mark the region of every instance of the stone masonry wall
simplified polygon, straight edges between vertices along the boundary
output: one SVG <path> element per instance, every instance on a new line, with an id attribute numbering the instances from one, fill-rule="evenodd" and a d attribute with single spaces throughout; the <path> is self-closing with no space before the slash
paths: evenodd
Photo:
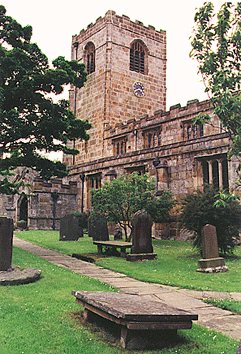
<path id="1" fill-rule="evenodd" d="M 69 184 L 63 184 L 61 179 L 52 179 L 48 182 L 44 182 L 41 178 L 35 178 L 33 185 L 33 189 L 31 194 L 29 198 L 29 222 L 28 226 L 32 229 L 59 229 L 59 224 L 60 218 L 73 212 L 78 211 L 77 206 L 77 183 L 69 181 Z"/>
<path id="2" fill-rule="evenodd" d="M 1 216 L 5 216 L 13 219 L 16 226 L 17 222 L 22 219 L 22 213 L 21 209 L 24 208 L 27 216 L 27 226 L 31 229 L 59 229 L 59 222 L 60 218 L 73 212 L 78 211 L 77 202 L 77 183 L 71 181 L 67 184 L 64 184 L 61 179 L 52 179 L 48 182 L 43 181 L 41 178 L 36 177 L 36 174 L 30 171 L 27 177 L 25 175 L 25 181 L 29 184 L 22 188 L 19 195 L 9 196 L 5 195 L 1 195 L 0 202 L 0 212 Z M 26 204 L 22 204 L 24 198 L 27 201 Z"/>

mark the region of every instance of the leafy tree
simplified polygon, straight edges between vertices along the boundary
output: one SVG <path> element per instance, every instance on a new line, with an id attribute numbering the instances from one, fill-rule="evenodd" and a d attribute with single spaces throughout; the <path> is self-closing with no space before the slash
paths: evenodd
<path id="1" fill-rule="evenodd" d="M 181 221 L 185 228 L 191 231 L 194 231 L 194 246 L 201 250 L 201 230 L 205 224 L 211 224 L 216 227 L 219 250 L 223 253 L 231 253 L 236 244 L 237 240 L 239 240 L 239 234 L 241 227 L 241 206 L 239 202 L 238 197 L 228 193 L 219 192 L 218 194 L 213 189 L 208 189 L 204 192 L 200 192 L 187 196 L 184 202 L 183 213 L 182 211 Z"/>
<path id="2" fill-rule="evenodd" d="M 109 182 L 105 183 L 101 189 L 92 191 L 92 197 L 93 211 L 103 215 L 108 219 L 106 220 L 117 223 L 124 231 L 126 240 L 130 239 L 131 235 L 128 239 L 128 227 L 131 231 L 132 227 L 131 221 L 134 215 L 138 210 L 145 209 L 152 217 L 155 222 L 167 221 L 169 218 L 169 212 L 173 204 L 172 194 L 168 191 L 163 191 L 160 196 L 156 196 L 155 183 L 153 179 L 150 179 L 148 175 L 139 175 L 135 173 L 132 174 L 124 175 Z"/>
<path id="3" fill-rule="evenodd" d="M 241 121 L 240 119 L 241 105 L 240 82 L 241 78 L 241 3 L 226 2 L 220 7 L 219 11 L 215 15 L 213 2 L 205 2 L 203 6 L 198 9 L 195 15 L 195 23 L 191 42 L 192 48 L 190 55 L 198 61 L 199 67 L 199 71 L 202 75 L 205 85 L 213 106 L 215 113 L 229 133 L 232 141 L 231 153 L 237 156 L 241 156 Z M 200 115 L 195 122 L 204 123 L 211 118 L 207 115 Z"/>
<path id="4" fill-rule="evenodd" d="M 66 142 L 76 139 L 89 139 L 86 131 L 91 125 L 87 122 L 78 120 L 70 110 L 68 101 L 62 100 L 54 102 L 50 94 L 58 95 L 63 92 L 65 84 L 71 84 L 78 88 L 82 87 L 86 79 L 85 65 L 74 61 L 67 61 L 61 56 L 54 60 L 50 68 L 47 58 L 35 43 L 31 43 L 32 30 L 30 26 L 23 27 L 15 20 L 7 15 L 4 7 L 0 4 L 0 158 L 0 193 L 15 193 L 20 186 L 9 179 L 12 170 L 19 166 L 25 166 L 30 167 L 39 172 L 41 176 L 47 179 L 54 175 L 60 177 L 67 175 L 66 166 L 60 162 L 54 162 L 44 157 L 40 152 L 60 151 L 73 155 L 79 152 Z"/>

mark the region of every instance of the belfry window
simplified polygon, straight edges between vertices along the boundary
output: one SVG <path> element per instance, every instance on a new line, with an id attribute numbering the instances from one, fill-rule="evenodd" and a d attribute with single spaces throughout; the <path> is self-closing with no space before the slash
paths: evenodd
<path id="1" fill-rule="evenodd" d="M 95 47 L 93 43 L 91 42 L 89 42 L 85 47 L 85 61 L 87 72 L 87 74 L 90 74 L 94 72 L 95 70 Z"/>
<path id="2" fill-rule="evenodd" d="M 145 74 L 147 70 L 146 71 L 147 65 L 147 52 L 146 48 L 142 42 L 138 40 L 133 42 L 130 48 L 130 70 L 133 71 Z"/>

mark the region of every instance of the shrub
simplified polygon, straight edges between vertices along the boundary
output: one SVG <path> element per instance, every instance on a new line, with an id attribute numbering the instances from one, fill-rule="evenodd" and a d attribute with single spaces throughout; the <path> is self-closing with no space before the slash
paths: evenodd
<path id="1" fill-rule="evenodd" d="M 184 202 L 183 213 L 182 211 L 181 221 L 184 227 L 189 230 L 194 232 L 194 246 L 201 249 L 201 230 L 205 224 L 211 224 L 216 227 L 217 233 L 218 245 L 222 254 L 231 253 L 239 237 L 239 233 L 241 226 L 241 206 L 238 198 L 231 194 L 227 193 L 218 193 L 211 189 L 204 192 L 200 192 L 187 196 Z"/>
<path id="2" fill-rule="evenodd" d="M 139 210 L 145 209 L 151 216 L 154 222 L 161 222 L 168 221 L 170 217 L 169 213 L 174 203 L 171 192 L 167 191 L 162 191 L 157 197 L 156 195 L 155 182 L 153 178 L 150 178 L 148 174 L 140 175 L 135 173 L 123 175 L 110 182 L 106 182 L 100 190 L 92 190 L 92 203 L 94 212 L 98 213 L 105 216 L 109 222 L 114 222 L 120 226 L 124 231 L 126 241 L 131 239 L 131 233 L 128 237 L 128 230 L 132 230 L 132 224 L 131 222 L 134 214 Z"/>

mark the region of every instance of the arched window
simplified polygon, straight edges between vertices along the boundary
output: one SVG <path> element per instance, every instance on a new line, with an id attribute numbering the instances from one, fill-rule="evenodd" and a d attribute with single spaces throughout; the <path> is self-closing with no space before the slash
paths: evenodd
<path id="1" fill-rule="evenodd" d="M 90 42 L 86 44 L 85 49 L 85 61 L 87 70 L 87 74 L 90 74 L 94 72 L 95 70 L 95 47 L 93 43 L 91 42 Z"/>
<path id="2" fill-rule="evenodd" d="M 146 74 L 147 70 L 147 50 L 145 46 L 141 41 L 138 40 L 133 42 L 130 48 L 130 70 L 133 71 L 141 73 Z"/>

